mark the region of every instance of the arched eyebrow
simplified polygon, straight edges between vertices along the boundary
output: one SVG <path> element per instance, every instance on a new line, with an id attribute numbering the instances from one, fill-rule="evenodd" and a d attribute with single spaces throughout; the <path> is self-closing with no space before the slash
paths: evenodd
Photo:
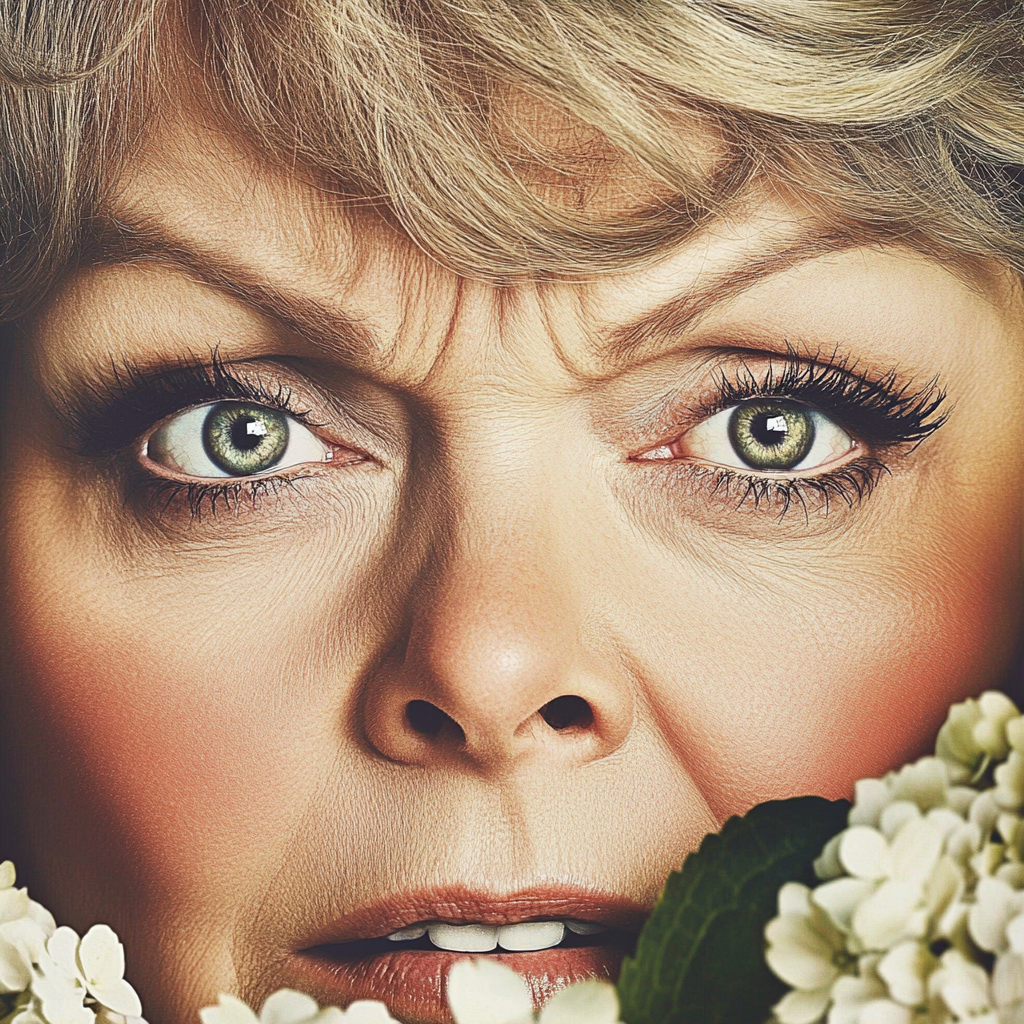
<path id="1" fill-rule="evenodd" d="M 653 309 L 607 331 L 601 342 L 604 356 L 614 365 L 635 363 L 674 345 L 714 310 L 764 280 L 792 269 L 803 263 L 864 244 L 864 240 L 845 233 L 833 232 L 806 235 L 794 241 L 770 247 L 760 246 L 745 254 L 737 263 L 700 276 L 690 288 Z"/>
<path id="2" fill-rule="evenodd" d="M 84 256 L 95 265 L 112 265 L 148 260 L 173 266 L 234 297 L 355 368 L 371 371 L 386 358 L 385 345 L 361 319 L 294 289 L 275 284 L 254 267 L 147 225 L 130 225 L 112 218 L 98 219 Z M 689 289 L 627 322 L 609 327 L 594 340 L 601 362 L 613 368 L 633 364 L 672 347 L 714 309 L 762 281 L 808 261 L 864 244 L 864 240 L 848 234 L 812 229 L 786 241 L 760 240 L 730 264 L 701 275 Z"/>
<path id="3" fill-rule="evenodd" d="M 108 266 L 144 261 L 160 263 L 185 272 L 212 287 L 229 294 L 288 330 L 329 351 L 330 355 L 356 367 L 369 368 L 379 362 L 384 354 L 381 341 L 362 319 L 304 294 L 300 290 L 275 284 L 257 269 L 223 254 L 188 242 L 147 226 L 137 226 L 106 218 L 97 221 L 87 241 L 83 257 L 91 265 Z"/>

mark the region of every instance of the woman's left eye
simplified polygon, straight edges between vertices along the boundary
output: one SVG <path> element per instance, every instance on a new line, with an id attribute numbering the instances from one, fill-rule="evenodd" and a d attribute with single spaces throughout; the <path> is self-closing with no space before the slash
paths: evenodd
<path id="1" fill-rule="evenodd" d="M 242 401 L 224 401 L 191 408 L 172 417 L 157 428 L 146 441 L 143 453 L 156 464 L 185 475 L 200 478 L 232 478 L 256 476 L 302 464 L 331 461 L 332 449 L 289 414 L 260 404 Z"/>
<path id="2" fill-rule="evenodd" d="M 828 416 L 816 409 L 789 399 L 754 398 L 718 412 L 697 424 L 674 442 L 643 454 L 640 458 L 650 460 L 687 458 L 726 467 L 768 474 L 811 472 L 826 469 L 857 449 L 857 442 Z"/>

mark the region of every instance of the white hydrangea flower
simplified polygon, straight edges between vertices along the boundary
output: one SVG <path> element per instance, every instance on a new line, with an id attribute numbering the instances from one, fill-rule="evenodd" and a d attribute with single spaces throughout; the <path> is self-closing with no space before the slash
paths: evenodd
<path id="1" fill-rule="evenodd" d="M 828 1005 L 832 986 L 844 970 L 852 969 L 853 959 L 846 951 L 846 937 L 822 908 L 813 901 L 811 889 L 798 883 L 786 883 L 778 894 L 778 915 L 764 929 L 767 946 L 765 957 L 772 970 L 793 989 L 774 1008 L 775 1017 L 783 1024 L 809 1024 L 820 1019 Z"/>
<path id="2" fill-rule="evenodd" d="M 914 806 L 914 815 L 908 815 L 898 827 L 891 830 L 891 842 L 880 830 L 858 825 L 845 831 L 839 847 L 839 859 L 849 875 L 860 883 L 847 898 L 853 909 L 849 919 L 849 929 L 863 951 L 885 951 L 902 940 L 923 938 L 954 904 L 964 887 L 963 872 L 952 858 L 943 854 L 946 836 L 955 826 L 951 819 L 963 820 L 953 814 L 933 811 L 923 818 Z M 837 887 L 842 879 L 822 887 Z"/>
<path id="3" fill-rule="evenodd" d="M 508 967 L 486 958 L 458 961 L 449 972 L 447 984 L 447 998 L 456 1024 L 579 1024 L 619 1024 L 619 1005 L 614 986 L 610 982 L 594 979 L 569 986 L 556 993 L 546 1004 L 538 1016 L 535 1012 L 532 995 L 525 980 Z"/>
<path id="4" fill-rule="evenodd" d="M 855 796 L 848 820 L 849 825 L 865 825 L 876 828 L 880 828 L 883 814 L 890 805 L 897 802 L 912 804 L 922 812 L 948 806 L 950 779 L 946 766 L 938 757 L 924 757 L 889 774 L 880 779 L 866 779 L 855 782 Z"/>
<path id="5" fill-rule="evenodd" d="M 334 1007 L 321 1008 L 312 997 L 291 989 L 280 989 L 265 1000 L 258 1016 L 245 1002 L 229 994 L 221 994 L 217 1005 L 203 1008 L 198 1013 L 203 1024 L 397 1024 L 381 1001 L 357 1000 L 344 1010 Z"/>
<path id="6" fill-rule="evenodd" d="M 891 998 L 886 985 L 877 972 L 880 957 L 875 955 L 860 958 L 857 977 L 843 976 L 836 981 L 832 993 L 833 1003 L 827 1019 L 828 1024 L 911 1024 L 914 1018 L 914 1011 Z"/>
<path id="7" fill-rule="evenodd" d="M 941 728 L 936 743 L 936 754 L 945 764 L 951 780 L 956 783 L 972 782 L 981 776 L 992 761 L 1005 759 L 1010 747 L 1010 735 L 1009 724 L 1020 717 L 1020 712 L 1010 698 L 999 692 L 989 691 L 976 700 L 970 699 L 951 708 L 947 720 Z"/>
<path id="8" fill-rule="evenodd" d="M 821 884 L 812 890 L 787 888 L 787 900 L 780 891 L 780 915 L 766 928 L 768 965 L 793 988 L 774 1010 L 779 1024 L 978 1024 L 1024 1024 L 1024 717 L 1005 694 L 989 693 L 953 706 L 938 738 L 935 757 L 926 757 L 882 778 L 858 781 L 846 829 L 827 843 L 813 866 Z M 829 927 L 823 929 L 814 914 L 825 913 Z"/>
<path id="9" fill-rule="evenodd" d="M 969 1022 L 973 1024 L 1001 1024 L 992 994 L 990 977 L 983 967 L 971 962 L 959 950 L 949 950 L 942 957 L 940 969 L 933 974 L 931 988 L 940 996 L 952 1015 L 955 1022 Z"/>
<path id="10" fill-rule="evenodd" d="M 56 928 L 54 920 L 46 909 L 28 897 L 26 889 L 15 889 L 16 872 L 12 861 L 0 862 L 0 993 L 17 993 L 26 990 L 31 982 L 31 973 L 34 960 Z"/>

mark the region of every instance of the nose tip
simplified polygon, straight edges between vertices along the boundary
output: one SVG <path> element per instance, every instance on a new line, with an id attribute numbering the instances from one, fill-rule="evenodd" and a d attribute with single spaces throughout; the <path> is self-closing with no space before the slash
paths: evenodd
<path id="1" fill-rule="evenodd" d="M 461 644 L 452 635 L 418 639 L 406 649 L 404 658 L 386 661 L 369 685 L 364 710 L 364 728 L 370 744 L 392 761 L 421 765 L 459 762 L 479 770 L 497 770 L 538 756 L 566 763 L 580 763 L 600 758 L 619 748 L 633 725 L 632 689 L 610 661 L 587 657 L 577 646 L 539 626 L 529 632 L 529 639 L 509 637 L 508 628 L 487 628 L 485 616 L 461 632 Z"/>

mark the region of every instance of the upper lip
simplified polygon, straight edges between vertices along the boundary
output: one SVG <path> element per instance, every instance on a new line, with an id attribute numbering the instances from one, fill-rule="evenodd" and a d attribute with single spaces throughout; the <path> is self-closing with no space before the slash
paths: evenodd
<path id="1" fill-rule="evenodd" d="M 299 948 L 306 950 L 319 946 L 382 937 L 417 922 L 440 921 L 455 924 L 476 923 L 498 925 L 541 919 L 575 919 L 633 932 L 640 930 L 649 909 L 634 901 L 601 889 L 562 884 L 540 886 L 504 894 L 487 893 L 464 886 L 451 886 L 413 892 L 391 893 L 371 903 L 355 908 L 338 919 L 309 934 Z"/>

